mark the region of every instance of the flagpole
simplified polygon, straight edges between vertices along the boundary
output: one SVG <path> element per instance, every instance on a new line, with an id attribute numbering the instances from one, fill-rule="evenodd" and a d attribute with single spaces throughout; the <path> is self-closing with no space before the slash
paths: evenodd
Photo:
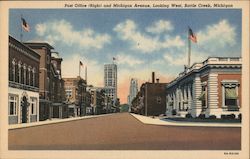
<path id="1" fill-rule="evenodd" d="M 87 65 L 85 68 L 85 79 L 87 85 Z"/>
<path id="2" fill-rule="evenodd" d="M 189 26 L 188 28 L 188 69 L 190 67 L 190 63 L 191 53 L 191 41 L 189 37 L 190 36 L 189 33 L 190 35 L 189 30 Z"/>
<path id="3" fill-rule="evenodd" d="M 80 71 L 81 67 L 80 60 L 79 62 L 79 78 L 80 76 Z"/>
<path id="4" fill-rule="evenodd" d="M 22 23 L 22 19 L 23 17 L 21 13 L 21 19 L 20 19 L 21 21 L 20 25 L 21 23 L 20 27 L 21 31 L 20 29 L 20 42 L 24 41 L 23 40 L 23 36 Z"/>

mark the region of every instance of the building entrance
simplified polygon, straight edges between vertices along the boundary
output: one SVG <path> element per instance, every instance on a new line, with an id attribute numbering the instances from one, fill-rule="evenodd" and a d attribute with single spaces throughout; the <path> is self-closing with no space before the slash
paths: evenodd
<path id="1" fill-rule="evenodd" d="M 27 108 L 28 104 L 27 99 L 25 96 L 22 98 L 22 106 L 21 104 L 22 108 L 22 123 L 27 123 Z"/>

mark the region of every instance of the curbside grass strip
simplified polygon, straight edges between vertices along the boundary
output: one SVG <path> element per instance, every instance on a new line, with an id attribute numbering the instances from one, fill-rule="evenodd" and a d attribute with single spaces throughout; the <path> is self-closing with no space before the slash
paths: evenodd
<path id="1" fill-rule="evenodd" d="M 159 118 L 153 118 L 136 114 L 130 113 L 133 116 L 140 121 L 145 124 L 157 125 L 174 126 L 191 126 L 208 127 L 241 127 L 241 123 L 203 123 L 197 122 L 193 123 L 180 121 L 172 121 L 174 122 L 160 120 Z"/>

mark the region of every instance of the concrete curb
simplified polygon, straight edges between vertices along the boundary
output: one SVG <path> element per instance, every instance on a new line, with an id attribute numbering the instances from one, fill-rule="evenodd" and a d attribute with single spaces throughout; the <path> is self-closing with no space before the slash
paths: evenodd
<path id="1" fill-rule="evenodd" d="M 30 123 L 20 124 L 9 125 L 9 130 L 18 129 L 31 127 L 40 126 L 52 124 L 61 123 L 67 122 L 80 120 L 94 118 L 105 116 L 112 115 L 110 114 L 104 114 L 102 115 L 95 115 L 89 116 L 77 117 L 69 118 L 61 119 L 57 119 L 42 121 Z"/>
<path id="2" fill-rule="evenodd" d="M 174 126 L 188 126 L 205 127 L 241 127 L 241 123 L 205 123 L 197 122 L 193 123 L 189 122 L 175 121 L 172 122 L 168 121 L 164 121 L 157 118 L 153 118 L 136 114 L 130 113 L 133 116 L 140 121 L 145 124 L 157 125 Z"/>

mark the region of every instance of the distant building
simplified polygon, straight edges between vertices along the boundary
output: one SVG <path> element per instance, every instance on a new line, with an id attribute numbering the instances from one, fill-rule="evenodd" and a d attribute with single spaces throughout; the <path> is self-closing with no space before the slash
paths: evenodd
<path id="1" fill-rule="evenodd" d="M 39 67 L 40 55 L 36 52 L 30 48 L 14 38 L 9 35 L 9 77 L 8 100 L 8 112 L 9 124 L 27 123 L 39 121 Z"/>
<path id="2" fill-rule="evenodd" d="M 105 64 L 104 67 L 104 84 L 105 94 L 111 98 L 113 102 L 114 103 L 117 99 L 117 65 L 113 63 L 114 64 Z"/>
<path id="3" fill-rule="evenodd" d="M 64 85 L 64 80 L 62 79 L 61 72 L 61 65 L 62 61 L 63 61 L 61 57 L 59 57 L 59 53 L 57 52 L 52 52 L 51 57 L 51 64 L 52 62 L 51 69 L 51 76 L 50 78 L 52 79 L 51 82 L 52 87 L 51 92 L 51 98 L 53 110 L 53 118 L 67 118 L 69 114 L 68 113 L 68 105 L 64 102 L 66 101 Z"/>
<path id="4" fill-rule="evenodd" d="M 185 117 L 188 114 L 192 115 L 192 117 L 196 117 L 200 116 L 209 117 L 213 115 L 220 119 L 224 115 L 234 114 L 236 116 L 241 113 L 241 85 L 242 81 L 241 76 L 241 71 L 242 63 L 241 58 L 235 57 L 231 58 L 227 57 L 211 57 L 201 63 L 196 63 L 189 68 L 180 73 L 178 77 L 167 85 L 166 90 L 167 94 L 166 107 L 166 115 L 177 115 Z"/>
<path id="5" fill-rule="evenodd" d="M 136 79 L 132 78 L 130 82 L 130 86 L 129 90 L 128 101 L 127 101 L 129 106 L 129 110 L 130 112 L 131 108 L 132 101 L 136 96 L 138 92 L 138 83 Z"/>
<path id="6" fill-rule="evenodd" d="M 87 112 L 88 114 L 97 115 L 106 113 L 105 100 L 105 90 L 103 88 L 97 87 L 88 87 L 88 89 L 87 89 L 91 96 L 91 100 L 90 107 Z"/>
<path id="7" fill-rule="evenodd" d="M 142 84 L 141 88 L 140 86 L 140 90 L 137 94 L 136 98 L 133 99 L 131 109 L 132 112 L 147 116 L 157 116 L 163 114 L 165 114 L 166 110 L 166 87 L 167 83 L 159 83 L 159 78 L 155 84 L 155 75 L 153 71 L 152 76 L 152 83 L 147 82 Z"/>
<path id="8" fill-rule="evenodd" d="M 66 103 L 68 104 L 69 108 L 69 116 L 82 116 L 86 114 L 86 107 L 89 107 L 90 103 L 89 102 L 90 98 L 87 91 L 86 90 L 87 86 L 86 81 L 79 76 L 75 78 L 63 78 L 65 82 L 64 87 L 66 95 Z"/>

